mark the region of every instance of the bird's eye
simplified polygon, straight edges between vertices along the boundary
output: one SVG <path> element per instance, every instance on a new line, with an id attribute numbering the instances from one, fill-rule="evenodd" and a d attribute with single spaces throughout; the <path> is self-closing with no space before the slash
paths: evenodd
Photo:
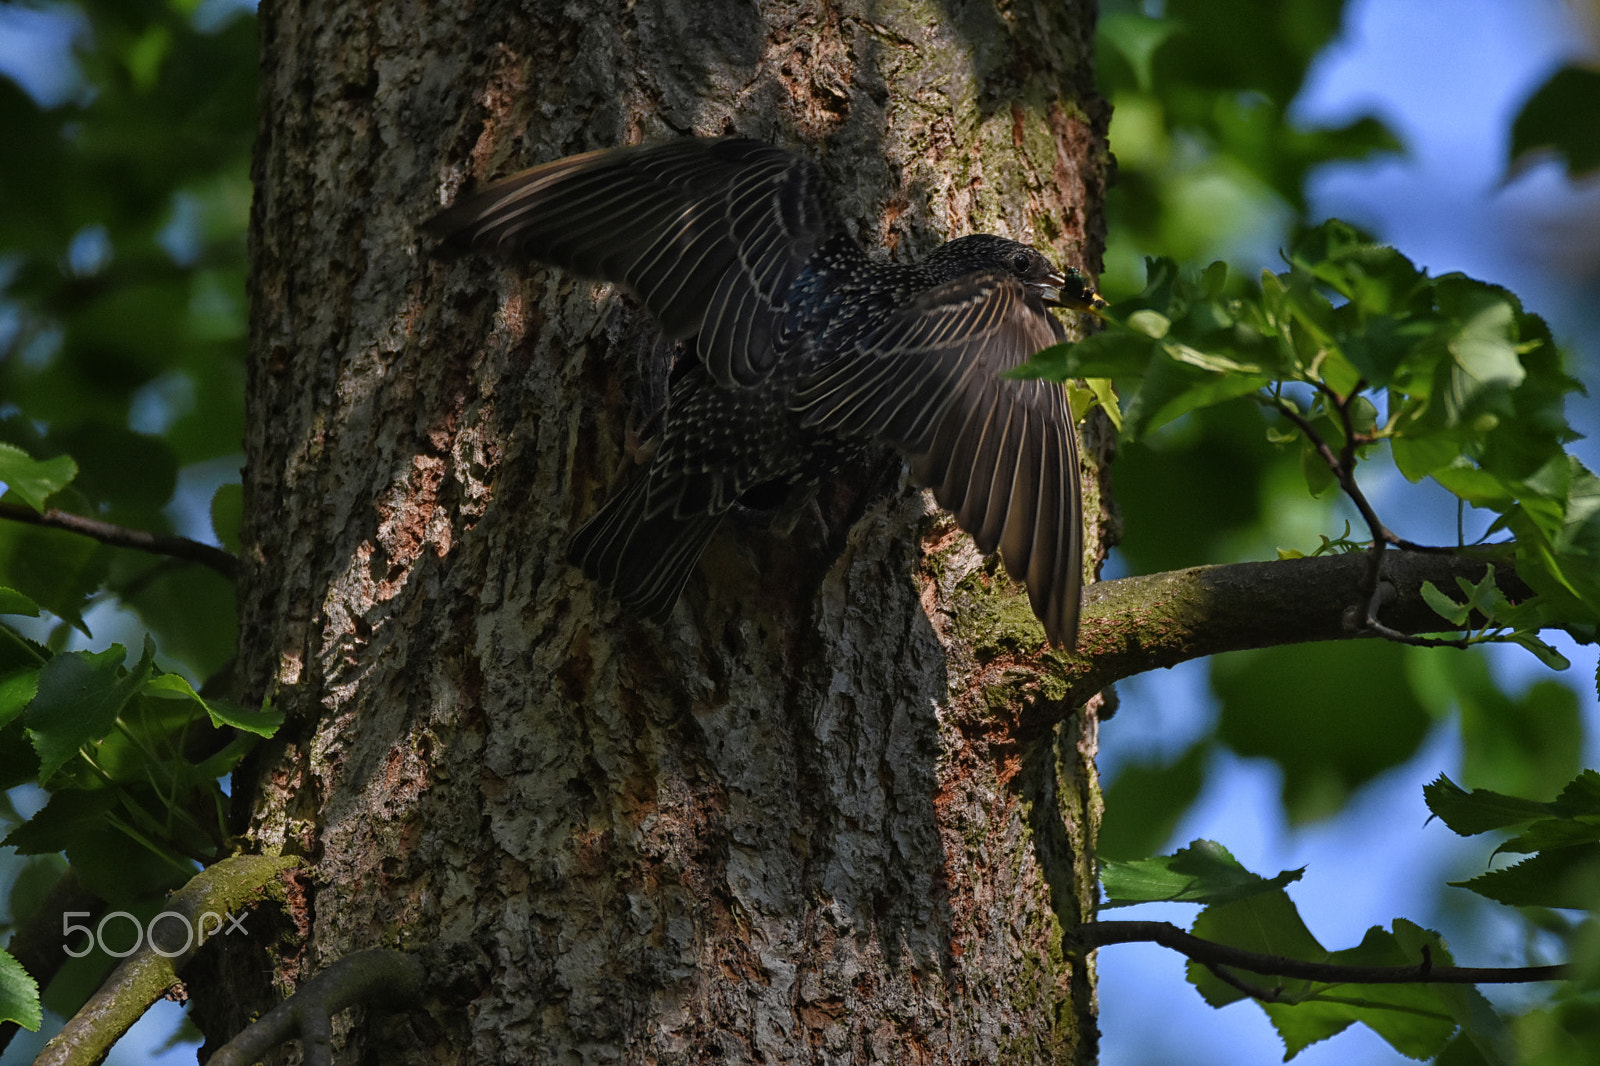
<path id="1" fill-rule="evenodd" d="M 1013 270 L 1019 274 L 1024 274 L 1030 271 L 1032 265 L 1032 258 L 1027 252 L 1019 251 L 1013 255 L 1011 263 Z"/>

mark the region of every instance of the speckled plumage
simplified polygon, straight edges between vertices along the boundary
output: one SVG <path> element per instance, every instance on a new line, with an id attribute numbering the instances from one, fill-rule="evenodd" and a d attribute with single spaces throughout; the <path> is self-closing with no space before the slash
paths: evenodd
<path id="1" fill-rule="evenodd" d="M 814 166 L 780 149 L 754 141 L 686 139 L 658 146 L 616 149 L 560 159 L 496 182 L 430 220 L 427 230 L 458 245 L 519 254 L 627 286 L 673 338 L 684 339 L 700 358 L 673 382 L 656 452 L 647 467 L 574 534 L 569 553 L 574 562 L 631 608 L 657 621 L 669 614 L 712 533 L 731 507 L 757 490 L 822 478 L 875 442 L 892 444 L 910 459 L 915 482 L 929 487 L 986 552 L 999 549 L 1009 574 L 1023 582 L 1052 642 L 1071 648 L 1075 641 L 1081 578 L 1081 535 L 1076 438 L 1062 388 L 1049 382 L 1004 380 L 999 374 L 1065 336 L 1045 303 L 1087 309 L 1101 302 L 1077 271 L 1060 274 L 1038 251 L 1002 238 L 981 234 L 950 241 L 917 265 L 870 260 L 847 233 Z"/>

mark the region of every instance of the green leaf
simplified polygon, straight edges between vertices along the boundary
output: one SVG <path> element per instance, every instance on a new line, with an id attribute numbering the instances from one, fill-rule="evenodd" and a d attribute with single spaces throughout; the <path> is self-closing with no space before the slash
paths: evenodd
<path id="1" fill-rule="evenodd" d="M 180 658 L 198 676 L 210 676 L 222 669 L 237 651 L 237 605 L 233 583 L 209 568 L 194 567 L 174 568 L 140 558 L 124 559 L 109 585 L 124 595 L 123 603 L 134 611 L 150 630 L 161 634 L 163 656 Z"/>
<path id="2" fill-rule="evenodd" d="M 222 546 L 237 555 L 241 549 L 240 533 L 242 522 L 243 496 L 242 483 L 228 483 L 219 487 L 213 496 L 210 508 L 210 513 L 213 532 Z"/>
<path id="3" fill-rule="evenodd" d="M 1600 817 L 1552 818 L 1541 819 L 1529 824 L 1526 830 L 1508 839 L 1495 849 L 1495 853 L 1527 854 L 1600 842 Z"/>
<path id="4" fill-rule="evenodd" d="M 144 656 L 131 672 L 121 668 L 127 652 L 121 645 L 113 645 L 104 652 L 69 652 L 56 655 L 39 672 L 38 693 L 27 707 L 25 719 L 28 733 L 40 758 L 40 783 L 47 786 L 59 771 L 78 754 L 79 748 L 105 736 L 130 698 L 140 690 L 151 671 L 153 651 L 148 643 Z"/>
<path id="5" fill-rule="evenodd" d="M 1456 1036 L 1435 1061 L 1435 1066 L 1515 1066 L 1518 1047 L 1511 1032 L 1492 1004 L 1475 985 L 1433 985 L 1434 993 L 1459 1026 Z"/>
<path id="6" fill-rule="evenodd" d="M 172 448 L 159 437 L 134 432 L 122 426 L 90 422 L 55 432 L 52 438 L 67 448 L 78 464 L 79 470 L 74 486 L 97 505 L 140 516 L 142 525 L 160 521 L 159 510 L 171 500 L 177 484 L 177 463 Z"/>
<path id="7" fill-rule="evenodd" d="M 1300 466 L 1307 490 L 1313 498 L 1319 497 L 1325 492 L 1337 485 L 1337 478 L 1318 448 L 1307 438 L 1303 438 L 1299 445 Z"/>
<path id="8" fill-rule="evenodd" d="M 0 949 L 0 1022 L 13 1022 L 31 1031 L 38 1031 L 42 1023 L 42 1010 L 38 985 L 17 960 L 8 953 Z"/>
<path id="9" fill-rule="evenodd" d="M 9 913 L 13 922 L 19 923 L 32 920 L 41 913 L 52 892 L 59 886 L 70 867 L 59 854 L 30 856 L 21 861 L 21 869 L 11 887 L 9 895 Z"/>
<path id="10" fill-rule="evenodd" d="M 1324 1013 L 1326 1021 L 1361 1022 L 1405 1056 L 1422 1060 L 1437 1054 L 1457 1028 L 1454 1013 L 1433 986 L 1425 984 L 1320 985 L 1314 993 L 1315 1002 L 1291 1006 L 1267 1004 L 1263 1007 L 1289 1046 L 1291 1037 L 1284 1026 L 1297 1026 L 1297 1032 L 1306 1028 L 1293 1018 L 1303 1009 L 1314 1006 Z M 1439 935 L 1402 919 L 1395 919 L 1392 934 L 1377 927 L 1370 927 L 1359 946 L 1330 954 L 1329 963 L 1358 966 L 1418 966 L 1426 948 L 1435 965 L 1449 965 L 1453 962 Z"/>
<path id="11" fill-rule="evenodd" d="M 203 698 L 181 675 L 166 673 L 151 679 L 145 687 L 145 692 L 190 699 L 207 713 L 213 726 L 219 727 L 229 726 L 243 730 L 261 737 L 271 737 L 282 724 L 284 717 L 282 713 L 269 708 L 251 711 L 225 700 Z"/>
<path id="12" fill-rule="evenodd" d="M 1564 159 L 1570 177 L 1576 179 L 1600 169 L 1600 113 L 1593 104 L 1600 98 L 1600 70 L 1574 65 L 1557 70 L 1525 104 L 1512 124 L 1510 152 L 1514 164 L 1524 163 L 1531 154 L 1549 151 Z"/>
<path id="13" fill-rule="evenodd" d="M 1112 380 L 1104 378 L 1083 378 L 1081 385 L 1076 381 L 1065 383 L 1074 424 L 1081 423 L 1097 405 L 1104 410 L 1114 429 L 1120 432 L 1122 424 L 1120 401 Z"/>
<path id="14" fill-rule="evenodd" d="M 19 716 L 37 694 L 40 666 L 28 665 L 0 676 L 0 728 L 4 728 Z"/>
<path id="15" fill-rule="evenodd" d="M 1459 703 L 1460 727 L 1464 748 L 1461 771 L 1473 783 L 1513 795 L 1543 798 L 1579 771 L 1585 732 L 1576 694 L 1570 687 L 1549 679 L 1540 680 L 1515 697 L 1507 695 L 1480 656 L 1473 656 L 1455 664 L 1447 672 Z"/>
<path id="16" fill-rule="evenodd" d="M 169 891 L 183 884 L 198 871 L 198 864 L 162 851 L 149 842 L 136 839 L 118 827 L 103 825 L 85 831 L 68 844 L 65 854 L 85 886 L 113 904 L 124 907 L 155 892 Z"/>
<path id="17" fill-rule="evenodd" d="M 1475 835 L 1526 823 L 1549 814 L 1549 805 L 1485 789 L 1474 789 L 1470 793 L 1456 785 L 1447 775 L 1441 775 L 1424 788 L 1424 797 L 1429 810 L 1454 832 L 1463 836 Z"/>
<path id="18" fill-rule="evenodd" d="M 1397 467 L 1408 480 L 1414 483 L 1444 467 L 1463 458 L 1460 443 L 1445 436 L 1400 436 L 1390 439 L 1391 453 Z"/>
<path id="19" fill-rule="evenodd" d="M 1430 581 L 1424 581 L 1421 590 L 1422 597 L 1429 607 L 1441 616 L 1455 628 L 1464 626 L 1472 610 L 1465 604 L 1456 602 L 1444 594 Z"/>
<path id="20" fill-rule="evenodd" d="M 1512 1020 L 1511 1026 L 1522 1066 L 1590 1066 L 1600 1060 L 1600 1013 L 1591 996 L 1570 996 L 1560 998 L 1546 1009 L 1531 1010 Z"/>
<path id="21" fill-rule="evenodd" d="M 27 737 L 23 722 L 19 714 L 9 725 L 0 728 L 0 789 L 9 789 L 25 783 L 37 783 L 39 763 L 37 755 Z"/>
<path id="22" fill-rule="evenodd" d="M 1453 886 L 1464 887 L 1493 900 L 1512 906 L 1567 908 L 1587 910 L 1600 905 L 1600 843 L 1544 851 L 1507 868 L 1491 871 L 1466 881 L 1448 882 Z"/>
<path id="23" fill-rule="evenodd" d="M 1286 893 L 1279 889 L 1232 902 L 1208 907 L 1198 916 L 1191 931 L 1195 936 L 1259 953 L 1312 961 L 1323 961 L 1328 954 L 1309 931 Z M 1244 998 L 1244 993 L 1220 980 L 1201 964 L 1191 961 L 1187 967 L 1188 978 L 1210 1006 L 1220 1007 Z M 1281 996 L 1288 1001 L 1298 1001 L 1310 988 L 1310 982 L 1237 970 L 1239 977 L 1267 988 L 1281 989 Z"/>
<path id="24" fill-rule="evenodd" d="M 1521 364 L 1516 327 L 1516 307 L 1504 291 L 1460 275 L 1448 275 L 1435 282 L 1436 298 L 1441 313 L 1457 324 L 1446 343 L 1453 360 L 1449 367 L 1448 385 L 1435 391 L 1455 421 L 1471 416 L 1525 380 L 1526 372 Z"/>
<path id="25" fill-rule="evenodd" d="M 1285 1046 L 1284 1060 L 1289 1061 L 1307 1047 L 1336 1035 L 1349 1027 L 1357 1019 L 1351 1006 L 1344 1003 L 1300 998 L 1288 1003 L 1260 1003 L 1260 1007 L 1270 1020 Z"/>
<path id="26" fill-rule="evenodd" d="M 1412 308 L 1415 297 L 1424 283 L 1424 275 L 1397 249 L 1375 242 L 1351 225 L 1336 219 L 1329 219 L 1310 229 L 1294 244 L 1290 254 L 1291 263 L 1328 285 L 1365 313 L 1396 314 Z"/>
<path id="27" fill-rule="evenodd" d="M 68 789 L 52 794 L 45 806 L 27 821 L 20 824 L 5 838 L 3 845 L 15 848 L 21 855 L 45 855 L 64 851 L 92 831 L 98 831 L 117 804 L 114 792 L 107 789 Z"/>
<path id="28" fill-rule="evenodd" d="M 38 617 L 40 613 L 40 607 L 34 600 L 22 593 L 8 587 L 0 587 L 0 614 L 15 614 Z"/>
<path id="29" fill-rule="evenodd" d="M 1166 40 L 1182 28 L 1176 22 L 1128 12 L 1110 12 L 1102 15 L 1096 27 L 1101 63 L 1109 64 L 1116 59 L 1124 63 L 1135 85 L 1148 91 L 1152 82 L 1151 64 L 1154 53 Z"/>
<path id="30" fill-rule="evenodd" d="M 1392 315 L 1372 312 L 1360 305 L 1350 304 L 1341 320 L 1354 320 L 1336 332 L 1336 339 L 1344 355 L 1370 386 L 1388 388 L 1400 370 L 1409 362 L 1427 358 L 1425 347 L 1435 336 L 1440 327 L 1437 317 L 1430 314 Z"/>
<path id="31" fill-rule="evenodd" d="M 1157 311 L 1149 309 L 1142 309 L 1129 314 L 1126 320 L 1127 327 L 1135 332 L 1157 340 L 1167 337 L 1171 330 L 1172 323 L 1169 317 Z"/>
<path id="32" fill-rule="evenodd" d="M 1077 378 L 1096 378 L 1119 379 L 1142 376 L 1157 351 L 1155 344 L 1148 338 L 1129 330 L 1109 329 L 1078 341 L 1059 344 L 1038 352 L 1027 362 L 1007 372 L 1005 376 L 1015 378 L 1042 377 L 1049 380 L 1065 381 Z"/>
<path id="33" fill-rule="evenodd" d="M 1241 374 L 1223 374 L 1204 371 L 1173 358 L 1158 358 L 1152 362 L 1138 390 L 1124 403 L 1124 440 L 1133 441 L 1200 407 L 1211 406 L 1255 392 L 1266 384 L 1266 377 Z"/>
<path id="34" fill-rule="evenodd" d="M 1565 670 L 1571 666 L 1571 662 L 1556 649 L 1539 638 L 1534 632 L 1518 631 L 1509 635 L 1509 640 L 1524 648 L 1540 660 L 1542 664 L 1552 670 Z"/>
<path id="35" fill-rule="evenodd" d="M 81 615 L 88 598 L 97 591 L 106 572 L 110 549 L 88 538 L 63 531 L 0 521 L 0 578 L 43 608 L 87 634 L 88 630 Z"/>
<path id="36" fill-rule="evenodd" d="M 1195 743 L 1178 759 L 1167 765 L 1130 764 L 1121 768 L 1104 788 L 1104 814 L 1097 842 L 1097 854 L 1105 860 L 1127 860 L 1152 854 L 1166 846 L 1180 819 L 1198 796 L 1209 745 Z"/>
<path id="37" fill-rule="evenodd" d="M 35 460 L 21 449 L 9 444 L 0 443 L 0 482 L 36 511 L 44 512 L 48 498 L 71 482 L 78 472 L 76 464 L 69 455 L 60 455 L 44 460 Z"/>
<path id="38" fill-rule="evenodd" d="M 1592 769 L 1585 769 L 1574 777 L 1563 789 L 1551 806 L 1552 811 L 1562 816 L 1600 816 L 1600 773 Z"/>
<path id="39" fill-rule="evenodd" d="M 1300 879 L 1304 869 L 1280 872 L 1275 878 L 1265 879 L 1247 870 L 1221 845 L 1209 840 L 1197 840 L 1172 855 L 1121 862 L 1112 861 L 1103 864 L 1101 881 L 1108 898 L 1106 908 L 1154 901 L 1222 904 L 1279 889 Z"/>

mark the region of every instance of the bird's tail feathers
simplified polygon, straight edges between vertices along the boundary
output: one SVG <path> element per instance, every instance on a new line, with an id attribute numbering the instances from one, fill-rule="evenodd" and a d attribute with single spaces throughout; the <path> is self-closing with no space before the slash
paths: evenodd
<path id="1" fill-rule="evenodd" d="M 669 617 L 688 578 L 724 515 L 697 512 L 679 517 L 672 506 L 652 506 L 649 478 L 637 477 L 577 530 L 569 543 L 568 558 L 596 582 L 614 594 L 623 605 L 654 622 L 663 622 Z"/>

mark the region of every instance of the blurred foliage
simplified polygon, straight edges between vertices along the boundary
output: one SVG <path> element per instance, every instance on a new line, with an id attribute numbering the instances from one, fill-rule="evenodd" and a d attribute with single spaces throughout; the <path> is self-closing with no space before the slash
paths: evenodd
<path id="1" fill-rule="evenodd" d="M 66 103 L 45 107 L 0 78 L 0 126 L 7 130 L 8 149 L 0 158 L 0 460 L 18 450 L 36 461 L 74 464 L 76 476 L 64 490 L 54 485 L 50 506 L 150 532 L 171 532 L 170 506 L 184 471 L 238 454 L 243 432 L 244 271 L 256 73 L 254 22 L 241 11 L 183 0 L 104 0 L 76 5 L 82 24 L 75 43 L 82 83 Z M 46 529 L 0 525 L 0 583 L 21 589 L 57 617 L 81 629 L 86 608 L 106 602 L 126 607 L 193 676 L 210 676 L 233 654 L 234 610 L 226 585 L 203 576 L 194 597 L 161 586 L 171 565 L 160 559 L 78 543 Z M 40 506 L 22 484 L 2 477 L 10 499 Z M 68 639 L 63 627 L 48 639 L 57 648 Z"/>
<path id="2" fill-rule="evenodd" d="M 1520 166 L 1545 153 L 1553 154 L 1563 160 L 1569 174 L 1575 178 L 1591 177 L 1600 167 L 1600 92 L 1600 70 L 1570 65 L 1555 72 L 1525 104 L 1512 126 L 1510 148 L 1513 166 Z"/>
<path id="3" fill-rule="evenodd" d="M 72 27 L 75 70 L 61 99 L 39 100 L 0 77 L 0 127 L 7 131 L 0 175 L 0 473 L 6 506 L 58 510 L 152 533 L 174 533 L 180 485 L 207 482 L 240 451 L 243 429 L 244 284 L 257 66 L 255 20 L 233 0 L 85 0 L 33 9 L 57 27 Z M 39 912 L 49 888 L 68 873 L 109 904 L 145 918 L 160 910 L 165 893 L 231 849 L 222 781 L 273 719 L 197 692 L 188 679 L 216 676 L 235 653 L 236 610 L 231 583 L 207 568 L 103 544 L 60 530 L 0 520 L 0 658 L 0 785 L 44 806 L 24 819 L 7 798 L 0 816 L 5 845 L 24 857 L 5 904 L 5 924 L 15 926 Z M 59 971 L 42 1000 L 56 1012 L 71 1015 L 116 961 L 98 947 Z M 32 980 L 0 952 L 0 1016 L 37 1028 L 41 998 Z M 103 627 L 142 636 L 144 652 L 131 661 L 119 643 L 99 651 L 67 650 Z M 237 485 L 215 510 L 237 532 Z"/>
<path id="4" fill-rule="evenodd" d="M 1338 129 L 1301 129 L 1288 120 L 1289 107 L 1301 88 L 1313 58 L 1335 37 L 1340 25 L 1343 0 L 1168 0 L 1157 17 L 1132 0 L 1111 0 L 1101 5 L 1097 58 L 1101 88 L 1114 107 L 1109 139 L 1117 160 L 1116 181 L 1107 197 L 1109 232 L 1103 288 L 1113 294 L 1139 288 L 1143 258 L 1159 254 L 1183 260 L 1270 255 L 1288 226 L 1305 212 L 1304 185 L 1309 170 L 1325 163 L 1400 149 L 1398 139 L 1376 119 L 1364 118 Z"/>

